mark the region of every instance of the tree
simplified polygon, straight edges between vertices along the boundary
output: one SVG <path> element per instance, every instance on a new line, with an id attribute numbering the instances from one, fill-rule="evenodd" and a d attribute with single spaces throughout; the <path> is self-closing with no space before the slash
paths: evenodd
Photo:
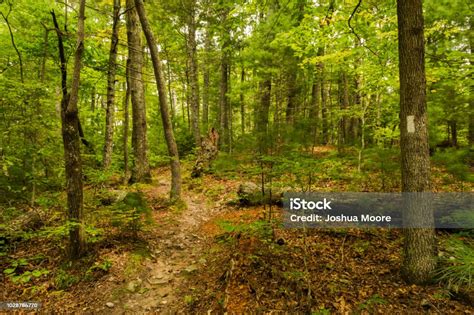
<path id="1" fill-rule="evenodd" d="M 82 167 L 80 147 L 78 107 L 78 97 L 81 67 L 81 60 L 84 49 L 84 31 L 85 9 L 85 0 L 81 0 L 79 4 L 76 49 L 74 57 L 74 66 L 70 92 L 67 91 L 67 66 L 62 37 L 62 33 L 59 27 L 54 11 L 51 12 L 58 39 L 59 54 L 61 65 L 61 79 L 62 89 L 61 112 L 62 131 L 64 150 L 68 214 L 68 218 L 70 226 L 69 231 L 69 257 L 75 260 L 83 254 L 85 246 L 83 220 L 83 196 Z"/>
<path id="2" fill-rule="evenodd" d="M 196 32 L 196 0 L 191 0 L 187 9 L 189 11 L 187 19 L 188 36 L 187 37 L 187 49 L 189 69 L 189 81 L 191 92 L 190 101 L 191 117 L 191 126 L 197 148 L 201 147 L 201 139 L 199 123 L 199 93 L 198 70 L 197 55 Z"/>
<path id="3" fill-rule="evenodd" d="M 399 48 L 400 104 L 400 142 L 402 163 L 401 167 L 402 175 L 402 191 L 412 193 L 430 191 L 430 170 L 426 92 L 425 64 L 424 55 L 424 24 L 421 0 L 397 0 L 397 7 Z M 436 265 L 434 228 L 421 228 L 409 227 L 404 229 L 404 259 L 402 269 L 403 276 L 408 282 L 417 283 L 423 283 L 430 280 Z M 428 203 L 422 198 L 410 198 L 408 207 L 404 214 L 404 220 L 410 224 L 410 220 L 416 220 L 420 217 L 427 220 L 432 220 L 433 215 Z"/>
<path id="4" fill-rule="evenodd" d="M 114 0 L 113 20 L 111 42 L 108 67 L 107 86 L 107 94 L 106 117 L 105 142 L 104 146 L 103 159 L 104 168 L 107 169 L 110 165 L 112 157 L 113 136 L 114 130 L 114 111 L 116 71 L 117 65 L 116 63 L 118 46 L 119 36 L 120 10 L 120 0 Z"/>
<path id="5" fill-rule="evenodd" d="M 135 5 L 150 51 L 158 93 L 162 120 L 168 151 L 170 158 L 170 162 L 172 177 L 170 196 L 172 200 L 179 199 L 181 195 L 181 173 L 179 156 L 169 113 L 168 99 L 166 93 L 166 83 L 165 81 L 156 41 L 147 18 L 143 3 L 141 0 L 135 0 Z"/>
<path id="6" fill-rule="evenodd" d="M 132 144 L 134 157 L 132 173 L 130 180 L 131 183 L 144 181 L 148 182 L 151 178 L 148 160 L 147 122 L 146 117 L 146 111 L 144 89 L 144 82 L 142 73 L 143 69 L 143 58 L 140 23 L 136 8 L 133 0 L 127 0 L 127 28 L 128 52 L 130 61 L 129 66 L 128 73 L 130 81 L 130 87 L 132 110 Z"/>

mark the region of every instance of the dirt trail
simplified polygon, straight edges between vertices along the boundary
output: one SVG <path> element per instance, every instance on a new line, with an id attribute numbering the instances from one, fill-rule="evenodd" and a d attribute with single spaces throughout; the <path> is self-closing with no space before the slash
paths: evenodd
<path id="1" fill-rule="evenodd" d="M 225 210 L 224 199 L 217 201 L 209 201 L 204 194 L 183 189 L 182 198 L 187 206 L 180 212 L 171 214 L 174 224 L 167 224 L 159 234 L 161 236 L 150 244 L 152 259 L 147 260 L 142 272 L 135 279 L 126 284 L 127 293 L 120 297 L 119 303 L 114 303 L 114 308 L 104 309 L 110 313 L 120 314 L 124 313 L 131 314 L 156 312 L 165 313 L 175 313 L 182 309 L 185 297 L 179 295 L 178 288 L 183 285 L 183 280 L 205 266 L 206 261 L 200 257 L 206 243 L 206 236 L 199 232 L 201 225 L 207 222 Z M 157 174 L 156 180 L 157 184 L 144 192 L 148 197 L 162 199 L 167 197 L 170 189 L 168 172 Z"/>

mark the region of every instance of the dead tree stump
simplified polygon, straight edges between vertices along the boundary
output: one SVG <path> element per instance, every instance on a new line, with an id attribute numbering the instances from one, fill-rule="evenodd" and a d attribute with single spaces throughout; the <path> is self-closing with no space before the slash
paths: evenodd
<path id="1" fill-rule="evenodd" d="M 216 129 L 212 128 L 209 132 L 206 138 L 202 139 L 201 145 L 196 162 L 191 173 L 191 178 L 196 178 L 201 176 L 203 172 L 207 171 L 209 169 L 212 162 L 217 157 L 218 151 L 218 145 L 219 135 Z"/>

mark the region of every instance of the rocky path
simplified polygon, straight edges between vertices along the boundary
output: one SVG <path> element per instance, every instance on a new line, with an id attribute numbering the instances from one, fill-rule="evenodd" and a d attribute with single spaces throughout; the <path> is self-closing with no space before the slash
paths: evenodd
<path id="1" fill-rule="evenodd" d="M 225 210 L 223 197 L 220 201 L 209 201 L 204 194 L 191 191 L 183 191 L 182 199 L 187 206 L 181 211 L 172 214 L 173 224 L 167 224 L 159 234 L 159 237 L 150 244 L 151 254 L 151 259 L 146 260 L 144 268 L 136 278 L 126 284 L 126 293 L 120 297 L 120 300 L 103 311 L 107 313 L 122 314 L 141 314 L 154 312 L 163 313 L 175 313 L 183 309 L 184 297 L 179 294 L 179 289 L 183 284 L 183 280 L 205 266 L 207 261 L 201 257 L 206 241 L 206 235 L 200 232 L 200 226 Z M 150 197 L 164 198 L 168 195 L 170 187 L 167 174 L 157 174 L 157 185 L 143 192 Z"/>

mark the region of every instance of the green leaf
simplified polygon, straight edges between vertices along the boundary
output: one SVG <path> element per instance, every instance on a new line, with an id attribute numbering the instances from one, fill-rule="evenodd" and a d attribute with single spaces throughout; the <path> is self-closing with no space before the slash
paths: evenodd
<path id="1" fill-rule="evenodd" d="M 9 275 L 9 274 L 13 274 L 15 272 L 16 268 L 8 268 L 4 270 L 3 273 Z"/>

